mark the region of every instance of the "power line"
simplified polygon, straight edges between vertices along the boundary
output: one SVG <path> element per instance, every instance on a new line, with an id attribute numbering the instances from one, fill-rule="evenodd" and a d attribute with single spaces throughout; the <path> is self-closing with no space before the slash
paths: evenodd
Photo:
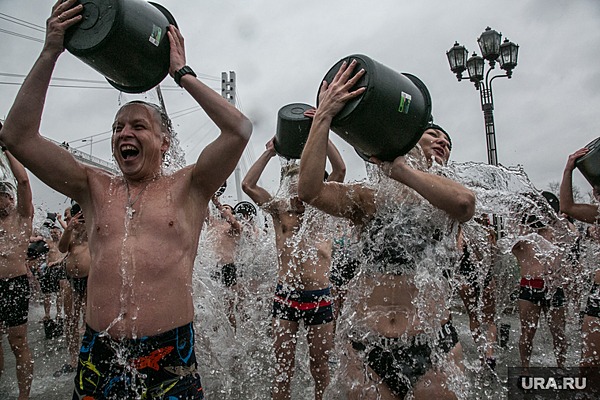
<path id="1" fill-rule="evenodd" d="M 35 30 L 41 32 L 45 32 L 45 28 L 42 26 L 35 24 L 29 22 L 9 15 L 8 14 L 0 13 L 0 18 L 18 25 Z"/>
<path id="2" fill-rule="evenodd" d="M 6 20 L 10 22 L 17 23 L 1 16 L 5 16 L 20 22 L 17 24 L 24 26 L 28 28 L 34 29 L 40 32 L 46 32 L 45 28 L 40 26 L 11 16 L 6 14 L 0 13 L 0 19 Z M 33 41 L 39 43 L 44 43 L 44 40 L 10 30 L 0 28 L 0 33 L 4 33 L 10 35 Z M 221 82 L 221 78 L 211 75 L 200 72 L 195 73 L 199 78 L 211 81 Z M 167 89 L 174 88 L 172 89 L 179 88 L 176 86 L 172 86 Z M 221 88 L 210 88 L 216 90 L 221 90 Z M 31 25 L 31 26 L 24 25 L 26 24 Z"/>
<path id="3" fill-rule="evenodd" d="M 3 33 L 14 36 L 29 40 L 40 43 L 44 44 L 44 41 L 45 40 L 36 38 L 26 35 L 0 28 L 0 33 Z"/>
<path id="4" fill-rule="evenodd" d="M 111 139 L 111 137 L 107 137 L 109 138 L 106 138 L 91 142 L 92 143 L 94 144 L 104 142 Z M 85 144 L 75 147 L 72 148 L 76 149 L 80 149 L 88 146 L 88 144 L 86 143 Z M 71 143 L 78 140 L 74 140 L 67 143 Z M 83 141 L 83 138 L 82 140 L 79 141 Z"/>

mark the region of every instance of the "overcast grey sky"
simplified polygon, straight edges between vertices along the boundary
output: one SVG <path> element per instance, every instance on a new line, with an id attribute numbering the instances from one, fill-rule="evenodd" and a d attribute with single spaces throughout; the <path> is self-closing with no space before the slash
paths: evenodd
<path id="1" fill-rule="evenodd" d="M 360 1 L 350 0 L 307 0 L 300 2 L 281 0 L 157 0 L 173 14 L 186 40 L 188 64 L 205 77 L 205 83 L 219 91 L 221 71 L 235 71 L 237 75 L 238 106 L 254 122 L 254 132 L 242 171 L 264 150 L 264 145 L 275 132 L 277 109 L 292 102 L 314 104 L 320 82 L 327 70 L 340 59 L 351 54 L 362 53 L 398 71 L 416 74 L 427 86 L 432 96 L 435 121 L 449 130 L 453 140 L 452 160 L 487 162 L 483 117 L 478 94 L 468 79 L 459 83 L 449 69 L 445 53 L 457 41 L 479 54 L 476 39 L 488 25 L 520 46 L 518 63 L 512 79 L 496 79 L 493 85 L 499 162 L 507 166 L 522 165 L 537 189 L 546 189 L 549 182 L 559 182 L 568 155 L 600 135 L 600 2 L 596 0 L 423 0 L 419 1 L 393 0 Z M 89 152 L 90 142 L 81 140 L 95 134 L 91 144 L 93 156 L 110 159 L 109 129 L 119 103 L 119 93 L 106 84 L 81 83 L 55 80 L 56 85 L 98 86 L 102 89 L 52 87 L 49 91 L 41 131 L 43 135 Z M 54 2 L 45 0 L 0 0 L 0 74 L 0 119 L 6 116 L 25 73 L 29 71 L 41 48 L 44 35 L 42 31 L 14 23 L 14 17 L 43 28 Z M 162 85 L 168 112 L 173 115 L 176 129 L 189 163 L 194 162 L 202 148 L 218 134 L 201 110 L 178 116 L 196 104 L 167 77 Z M 101 75 L 66 51 L 58 63 L 54 77 L 102 81 Z M 332 134 L 348 165 L 350 181 L 365 177 L 364 163 L 348 145 Z M 37 206 L 55 209 L 65 196 L 53 196 L 37 182 L 33 189 Z M 279 162 L 273 159 L 261 183 L 273 192 L 278 184 Z M 577 171 L 574 183 L 587 193 L 589 186 Z M 235 192 L 229 189 L 227 195 L 235 202 Z"/>

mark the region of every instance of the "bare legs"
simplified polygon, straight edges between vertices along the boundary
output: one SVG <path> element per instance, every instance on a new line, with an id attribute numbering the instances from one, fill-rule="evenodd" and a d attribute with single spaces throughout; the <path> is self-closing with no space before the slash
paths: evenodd
<path id="1" fill-rule="evenodd" d="M 272 399 L 277 400 L 284 400 L 291 399 L 291 392 L 290 387 L 295 367 L 295 356 L 297 341 L 297 332 L 300 325 L 296 322 L 279 319 L 273 319 L 274 347 L 276 359 L 275 376 L 272 393 Z M 333 321 L 322 325 L 307 326 L 307 338 L 309 349 L 311 374 L 315 382 L 315 400 L 322 400 L 324 392 L 330 381 L 329 366 L 328 362 L 330 353 L 333 346 L 333 332 L 334 326 Z"/>
<path id="2" fill-rule="evenodd" d="M 28 400 L 33 376 L 33 362 L 27 339 L 27 323 L 14 327 L 8 328 L 8 339 L 11 349 L 15 355 L 16 363 L 16 374 L 19 390 L 19 395 L 18 400 Z M 4 361 L 2 352 L 0 351 L 1 359 L 0 370 L 2 370 L 4 366 Z"/>
<path id="3" fill-rule="evenodd" d="M 582 330 L 582 353 L 580 365 L 582 367 L 596 367 L 600 366 L 600 318 L 587 315 L 585 315 L 583 319 Z"/>
<path id="4" fill-rule="evenodd" d="M 558 367 L 564 367 L 567 348 L 565 333 L 565 307 L 545 307 L 539 306 L 527 300 L 519 299 L 519 306 L 521 325 L 521 335 L 519 341 L 519 346 L 522 368 L 529 369 L 532 350 L 532 344 L 538 325 L 540 313 L 545 310 L 546 317 L 553 340 Z"/>

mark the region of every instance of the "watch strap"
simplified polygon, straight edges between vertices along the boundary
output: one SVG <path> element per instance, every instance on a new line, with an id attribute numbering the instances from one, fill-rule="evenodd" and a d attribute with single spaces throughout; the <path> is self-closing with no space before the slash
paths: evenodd
<path id="1" fill-rule="evenodd" d="M 173 76 L 176 84 L 181 87 L 181 78 L 185 75 L 189 74 L 195 77 L 197 77 L 196 73 L 192 70 L 192 68 L 186 65 L 185 66 L 175 72 Z"/>

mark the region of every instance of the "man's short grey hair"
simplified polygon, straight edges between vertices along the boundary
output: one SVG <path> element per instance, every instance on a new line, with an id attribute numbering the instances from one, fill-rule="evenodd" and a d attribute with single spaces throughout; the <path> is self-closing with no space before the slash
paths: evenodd
<path id="1" fill-rule="evenodd" d="M 129 105 L 136 104 L 140 104 L 148 106 L 154 110 L 158 115 L 160 119 L 163 130 L 168 136 L 169 138 L 173 138 L 173 128 L 172 121 L 163 108 L 158 105 L 153 103 L 140 100 L 135 100 L 127 103 L 122 106 L 121 109 Z"/>

